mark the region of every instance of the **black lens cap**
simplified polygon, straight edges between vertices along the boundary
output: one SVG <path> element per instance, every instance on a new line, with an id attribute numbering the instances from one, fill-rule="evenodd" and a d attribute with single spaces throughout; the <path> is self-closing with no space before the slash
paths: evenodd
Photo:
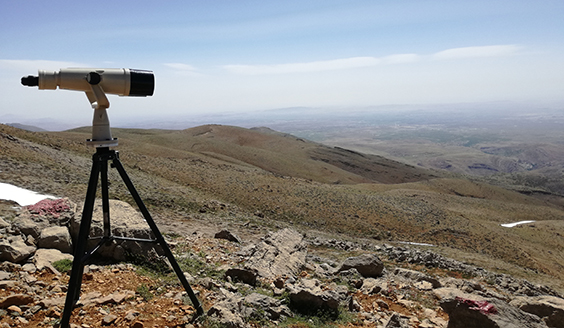
<path id="1" fill-rule="evenodd" d="M 152 71 L 134 69 L 130 69 L 130 75 L 131 79 L 130 90 L 129 96 L 152 96 L 154 91 L 154 76 Z"/>

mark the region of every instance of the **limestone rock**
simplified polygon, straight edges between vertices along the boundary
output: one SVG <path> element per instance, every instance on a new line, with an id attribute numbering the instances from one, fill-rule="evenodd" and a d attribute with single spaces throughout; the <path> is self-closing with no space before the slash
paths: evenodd
<path id="1" fill-rule="evenodd" d="M 307 246 L 301 234 L 291 229 L 284 229 L 267 236 L 258 244 L 249 250 L 250 255 L 245 265 L 245 268 L 256 269 L 259 275 L 266 278 L 274 278 L 282 276 L 291 276 L 299 273 L 302 268 L 305 264 L 305 260 L 307 253 Z"/>
<path id="2" fill-rule="evenodd" d="M 63 198 L 61 199 L 45 199 L 35 204 L 26 207 L 29 217 L 36 221 L 40 220 L 46 222 L 51 225 L 63 226 L 67 226 L 72 218 L 75 216 L 76 208 L 76 204 L 71 201 L 67 198 Z"/>
<path id="3" fill-rule="evenodd" d="M 35 253 L 33 257 L 33 260 L 37 269 L 37 270 L 41 271 L 47 267 L 51 267 L 53 263 L 64 259 L 73 260 L 73 256 L 69 254 L 65 254 L 60 251 L 56 249 L 43 249 L 39 248 Z"/>
<path id="4" fill-rule="evenodd" d="M 234 281 L 241 281 L 252 286 L 256 284 L 258 273 L 256 269 L 238 268 L 230 268 L 225 272 L 225 276 L 228 277 L 232 277 L 230 278 Z"/>
<path id="5" fill-rule="evenodd" d="M 436 279 L 429 276 L 423 273 L 418 271 L 401 268 L 396 268 L 394 272 L 395 275 L 403 277 L 411 280 L 415 282 L 427 282 L 431 284 L 432 288 L 438 288 L 442 287 L 441 283 Z"/>
<path id="6" fill-rule="evenodd" d="M 293 305 L 304 312 L 316 311 L 316 310 L 321 309 L 338 310 L 342 297 L 334 290 L 322 288 L 319 281 L 315 279 L 302 279 L 299 284 L 290 285 L 285 289 L 288 291 L 290 299 Z"/>
<path id="7" fill-rule="evenodd" d="M 56 226 L 52 226 L 46 228 L 42 230 L 37 242 L 38 248 L 57 249 L 64 253 L 72 253 L 72 243 L 69 231 L 66 227 Z"/>
<path id="8" fill-rule="evenodd" d="M 12 275 L 8 272 L 2 271 L 0 271 L 0 281 L 5 280 L 9 280 L 11 276 Z"/>
<path id="9" fill-rule="evenodd" d="M 22 214 L 14 220 L 13 225 L 12 225 L 15 231 L 21 234 L 34 237 L 36 239 L 40 236 L 41 230 L 49 226 L 49 222 L 40 218 L 36 218 L 33 221 L 29 215 Z"/>
<path id="10" fill-rule="evenodd" d="M 284 316 L 291 316 L 292 314 L 287 306 L 282 305 L 280 301 L 262 294 L 254 293 L 241 297 L 235 294 L 229 297 L 224 300 L 213 305 L 208 312 L 208 316 L 217 318 L 222 326 L 231 327 L 246 327 L 245 322 L 251 319 L 260 321 L 262 319 L 277 320 Z"/>
<path id="11" fill-rule="evenodd" d="M 363 280 L 363 283 L 360 289 L 363 293 L 368 294 L 376 294 L 382 292 L 380 291 L 385 291 L 388 289 L 388 285 L 387 281 L 383 279 L 367 278 Z"/>
<path id="12" fill-rule="evenodd" d="M 510 304 L 517 307 L 525 312 L 533 314 L 543 318 L 543 319 L 549 327 L 560 328 L 564 328 L 564 299 L 552 296 L 544 295 L 546 296 L 526 297 L 518 297 L 511 301 Z"/>
<path id="13" fill-rule="evenodd" d="M 14 305 L 17 306 L 30 304 L 30 303 L 34 302 L 34 298 L 32 296 L 23 294 L 15 294 L 0 299 L 0 308 L 7 308 Z"/>
<path id="14" fill-rule="evenodd" d="M 122 201 L 114 200 L 110 200 L 110 223 L 112 235 L 122 237 L 145 239 L 153 239 L 151 230 L 140 213 L 127 203 Z M 153 249 L 154 244 L 143 242 L 118 240 L 114 240 L 108 245 L 104 245 L 98 250 L 96 254 L 111 259 L 122 261 L 126 259 L 126 253 L 145 255 L 150 254 Z M 94 207 L 90 235 L 98 237 L 104 235 L 103 226 L 103 213 L 101 200 L 97 200 Z M 76 239 L 78 235 L 81 222 L 81 216 L 77 215 L 71 222 L 70 231 L 73 241 L 76 245 Z M 89 250 L 99 241 L 90 239 L 88 243 Z"/>
<path id="15" fill-rule="evenodd" d="M 115 315 L 109 314 L 111 315 L 106 315 L 102 320 L 102 325 L 106 326 L 110 325 L 115 322 L 118 317 Z"/>
<path id="16" fill-rule="evenodd" d="M 363 277 L 376 277 L 381 276 L 384 268 L 383 262 L 379 259 L 377 255 L 373 254 L 363 254 L 357 257 L 350 257 L 345 260 L 341 266 L 338 271 L 343 271 L 348 270 L 352 268 L 356 269 Z"/>
<path id="17" fill-rule="evenodd" d="M 486 299 L 477 295 L 465 293 L 459 290 L 452 288 L 441 288 L 434 291 L 435 295 L 440 299 L 440 305 L 449 316 L 448 328 L 482 328 L 486 327 L 499 328 L 547 328 L 546 324 L 537 316 L 529 314 L 498 299 Z"/>
<path id="18" fill-rule="evenodd" d="M 227 230 L 222 230 L 214 235 L 214 238 L 220 239 L 224 239 L 230 241 L 240 243 L 242 242 L 240 238 L 238 236 Z"/>
<path id="19" fill-rule="evenodd" d="M 410 328 L 411 326 L 409 323 L 409 317 L 396 313 L 393 313 L 391 317 L 390 317 L 385 325 L 385 328 Z"/>
<path id="20" fill-rule="evenodd" d="M 5 228 L 10 227 L 10 223 L 6 222 L 3 218 L 0 218 L 0 229 L 1 229 Z"/>
<path id="21" fill-rule="evenodd" d="M 15 263 L 19 263 L 24 261 L 34 253 L 36 249 L 35 247 L 26 245 L 22 237 L 18 235 L 19 236 L 11 236 L 7 238 L 0 241 L 0 261 L 9 261 Z"/>

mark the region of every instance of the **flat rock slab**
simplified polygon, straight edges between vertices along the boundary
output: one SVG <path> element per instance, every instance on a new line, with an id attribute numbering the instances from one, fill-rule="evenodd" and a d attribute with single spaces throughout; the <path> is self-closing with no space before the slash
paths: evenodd
<path id="1" fill-rule="evenodd" d="M 533 314 L 543 318 L 549 327 L 560 328 L 564 328 L 564 299 L 553 296 L 543 295 L 545 296 L 525 297 L 518 297 L 511 301 L 510 304 L 517 307 L 525 312 Z"/>
<path id="2" fill-rule="evenodd" d="M 250 250 L 250 256 L 244 267 L 256 270 L 259 276 L 266 278 L 274 278 L 284 276 L 292 276 L 298 274 L 302 269 L 305 264 L 307 252 L 307 245 L 304 240 L 303 235 L 294 230 L 288 229 L 284 229 L 267 236 Z"/>
<path id="3" fill-rule="evenodd" d="M 537 316 L 530 314 L 501 300 L 495 299 L 484 298 L 477 295 L 465 293 L 454 288 L 440 288 L 433 291 L 435 295 L 440 301 L 440 305 L 449 316 L 448 328 L 546 328 L 549 326 Z"/>

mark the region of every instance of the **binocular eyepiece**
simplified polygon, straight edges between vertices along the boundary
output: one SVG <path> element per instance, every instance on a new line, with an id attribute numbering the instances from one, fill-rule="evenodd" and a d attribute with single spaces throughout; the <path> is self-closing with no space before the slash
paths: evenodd
<path id="1" fill-rule="evenodd" d="M 26 77 L 22 77 L 21 80 L 22 85 L 31 87 L 38 86 L 39 84 L 39 78 L 38 76 L 34 76 L 30 75 Z"/>
<path id="2" fill-rule="evenodd" d="M 39 70 L 38 76 L 32 76 L 22 77 L 21 81 L 22 85 L 32 87 L 36 86 L 40 89 L 56 89 L 56 88 L 90 92 L 92 85 L 99 85 L 105 93 L 116 94 L 122 96 L 152 96 L 154 91 L 154 76 L 152 71 L 133 69 L 103 69 L 81 68 L 69 68 L 58 71 L 51 71 Z"/>

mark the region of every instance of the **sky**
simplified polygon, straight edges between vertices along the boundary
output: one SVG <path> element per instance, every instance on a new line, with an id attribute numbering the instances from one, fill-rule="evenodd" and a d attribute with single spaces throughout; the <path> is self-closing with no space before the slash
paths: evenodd
<path id="1" fill-rule="evenodd" d="M 564 1 L 560 0 L 449 0 L 390 0 L 232 1 L 224 0 L 194 1 L 18 1 L 0 0 L 0 121 L 35 119 L 54 119 L 88 125 L 92 115 L 89 103 L 82 92 L 63 90 L 42 90 L 21 86 L 21 76 L 37 75 L 37 69 L 56 70 L 69 67 L 130 68 L 152 70 L 155 76 L 155 92 L 152 97 L 142 98 L 110 96 L 109 117 L 120 123 L 134 118 L 173 117 L 229 112 L 234 113 L 303 106 L 316 107 L 347 108 L 396 104 L 436 104 L 509 101 L 548 104 L 564 108 Z"/>

